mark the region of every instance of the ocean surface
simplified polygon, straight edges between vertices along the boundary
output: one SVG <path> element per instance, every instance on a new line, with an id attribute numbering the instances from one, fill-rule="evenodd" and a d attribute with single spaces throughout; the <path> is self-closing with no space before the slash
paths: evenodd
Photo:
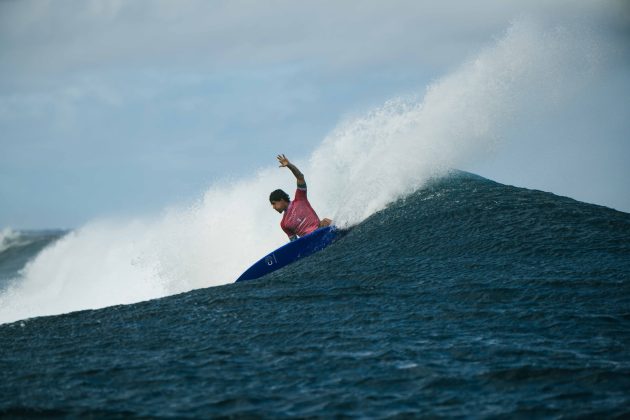
<path id="1" fill-rule="evenodd" d="M 139 303 L 28 319 L 0 325 L 0 416 L 27 417 L 131 418 L 136 417 L 356 417 L 379 418 L 403 417 L 610 418 L 630 417 L 630 214 L 546 193 L 502 185 L 471 174 L 457 173 L 433 182 L 366 219 L 324 251 L 259 280 L 202 289 Z M 0 294 L 20 280 L 20 271 L 29 260 L 69 232 L 4 232 L 0 252 Z"/>

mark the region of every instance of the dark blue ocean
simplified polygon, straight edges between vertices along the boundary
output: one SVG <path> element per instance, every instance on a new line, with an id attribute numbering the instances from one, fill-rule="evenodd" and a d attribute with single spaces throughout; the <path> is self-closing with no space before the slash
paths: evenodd
<path id="1" fill-rule="evenodd" d="M 458 173 L 438 180 L 364 221 L 327 249 L 259 280 L 214 287 L 136 304 L 37 318 L 0 325 L 0 416 L 23 418 L 244 417 L 251 418 L 323 417 L 405 418 L 410 417 L 589 418 L 630 418 L 630 214 L 542 192 L 506 186 L 470 174 Z M 47 245 L 66 232 L 22 232 L 0 252 L 0 275 L 5 282 Z"/>

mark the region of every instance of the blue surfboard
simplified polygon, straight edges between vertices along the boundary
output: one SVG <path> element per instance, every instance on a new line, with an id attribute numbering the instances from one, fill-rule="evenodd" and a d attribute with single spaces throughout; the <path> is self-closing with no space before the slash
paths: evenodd
<path id="1" fill-rule="evenodd" d="M 334 226 L 330 226 L 317 229 L 311 233 L 286 244 L 267 255 L 254 264 L 241 275 L 235 282 L 251 280 L 259 278 L 274 271 L 323 249 L 332 243 L 338 235 L 339 230 Z"/>

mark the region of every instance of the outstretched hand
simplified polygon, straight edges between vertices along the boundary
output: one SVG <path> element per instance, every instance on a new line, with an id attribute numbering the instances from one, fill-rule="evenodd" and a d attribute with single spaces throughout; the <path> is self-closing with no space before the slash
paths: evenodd
<path id="1" fill-rule="evenodd" d="M 280 167 L 285 167 L 289 165 L 290 163 L 289 161 L 284 154 L 280 154 L 282 155 L 278 155 L 277 158 L 280 164 Z"/>
<path id="2" fill-rule="evenodd" d="M 305 188 L 305 183 L 304 176 L 299 170 L 296 166 L 289 162 L 289 161 L 284 154 L 282 154 L 277 156 L 278 161 L 281 167 L 288 167 L 296 178 L 297 182 L 298 188 L 303 187 Z"/>

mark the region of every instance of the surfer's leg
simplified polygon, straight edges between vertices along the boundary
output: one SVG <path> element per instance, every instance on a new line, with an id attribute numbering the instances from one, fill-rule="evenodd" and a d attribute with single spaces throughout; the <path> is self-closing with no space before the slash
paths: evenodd
<path id="1" fill-rule="evenodd" d="M 329 218 L 325 218 L 320 221 L 319 227 L 323 227 L 330 226 L 332 224 L 332 220 L 328 219 Z"/>

